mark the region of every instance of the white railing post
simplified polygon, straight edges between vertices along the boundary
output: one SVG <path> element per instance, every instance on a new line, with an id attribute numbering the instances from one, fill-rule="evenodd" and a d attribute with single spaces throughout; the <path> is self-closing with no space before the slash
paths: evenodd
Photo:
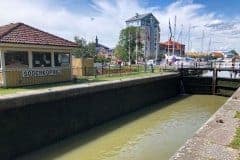
<path id="1" fill-rule="evenodd" d="M 28 60 L 29 68 L 33 68 L 33 60 L 32 51 L 28 51 Z"/>
<path id="2" fill-rule="evenodd" d="M 54 52 L 52 50 L 51 55 L 51 67 L 55 67 L 54 60 Z"/>
<path id="3" fill-rule="evenodd" d="M 1 59 L 0 57 L 1 61 L 1 65 L 2 73 L 3 78 L 2 76 L 3 82 L 2 81 L 4 87 L 5 85 L 6 87 L 6 71 L 5 60 L 4 51 L 1 51 L 0 49 L 0 53 Z"/>

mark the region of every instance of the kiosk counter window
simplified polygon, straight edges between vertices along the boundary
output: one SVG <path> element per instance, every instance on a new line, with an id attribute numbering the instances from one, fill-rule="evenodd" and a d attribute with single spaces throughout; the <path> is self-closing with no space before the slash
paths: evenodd
<path id="1" fill-rule="evenodd" d="M 63 66 L 63 67 L 68 66 L 66 67 L 70 66 L 70 53 L 66 53 L 56 52 L 54 54 L 54 65 L 58 67 Z"/>
<path id="2" fill-rule="evenodd" d="M 5 59 L 5 64 L 6 68 L 24 68 L 28 67 L 29 63 L 28 65 L 28 52 L 26 51 L 6 51 L 5 53 L 4 51 Z"/>
<path id="3" fill-rule="evenodd" d="M 51 53 L 49 52 L 32 52 L 33 60 L 33 67 L 51 67 Z"/>

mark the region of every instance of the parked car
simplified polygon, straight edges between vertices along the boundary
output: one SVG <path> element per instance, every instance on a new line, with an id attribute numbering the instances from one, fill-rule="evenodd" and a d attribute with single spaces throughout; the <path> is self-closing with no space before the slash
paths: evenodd
<path id="1" fill-rule="evenodd" d="M 194 67 L 196 63 L 196 61 L 192 58 L 187 57 L 183 57 L 182 59 L 176 61 L 174 64 L 179 67 L 183 66 L 184 67 Z"/>
<path id="2" fill-rule="evenodd" d="M 151 65 L 155 65 L 155 60 L 151 59 L 147 61 L 147 65 L 150 66 Z"/>

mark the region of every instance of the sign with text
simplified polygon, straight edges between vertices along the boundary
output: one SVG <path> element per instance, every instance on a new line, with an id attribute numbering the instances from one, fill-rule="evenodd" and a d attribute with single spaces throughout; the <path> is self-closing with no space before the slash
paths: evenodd
<path id="1" fill-rule="evenodd" d="M 59 69 L 55 69 L 51 68 L 49 69 L 27 69 L 22 71 L 22 76 L 25 77 L 41 77 L 48 76 L 52 76 L 56 75 L 60 73 L 60 70 Z"/>

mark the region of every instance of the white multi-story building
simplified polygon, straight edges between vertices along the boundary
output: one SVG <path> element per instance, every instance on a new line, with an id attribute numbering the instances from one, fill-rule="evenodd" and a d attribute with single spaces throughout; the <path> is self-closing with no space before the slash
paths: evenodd
<path id="1" fill-rule="evenodd" d="M 149 59 L 155 58 L 156 56 L 159 52 L 159 46 L 160 34 L 160 30 L 159 23 L 155 16 L 154 17 L 152 13 L 149 13 L 145 14 L 137 14 L 133 17 L 127 20 L 126 19 L 126 23 L 127 27 L 131 26 L 140 27 L 143 32 L 141 39 L 142 42 L 144 46 L 143 48 L 143 52 L 146 58 Z"/>

